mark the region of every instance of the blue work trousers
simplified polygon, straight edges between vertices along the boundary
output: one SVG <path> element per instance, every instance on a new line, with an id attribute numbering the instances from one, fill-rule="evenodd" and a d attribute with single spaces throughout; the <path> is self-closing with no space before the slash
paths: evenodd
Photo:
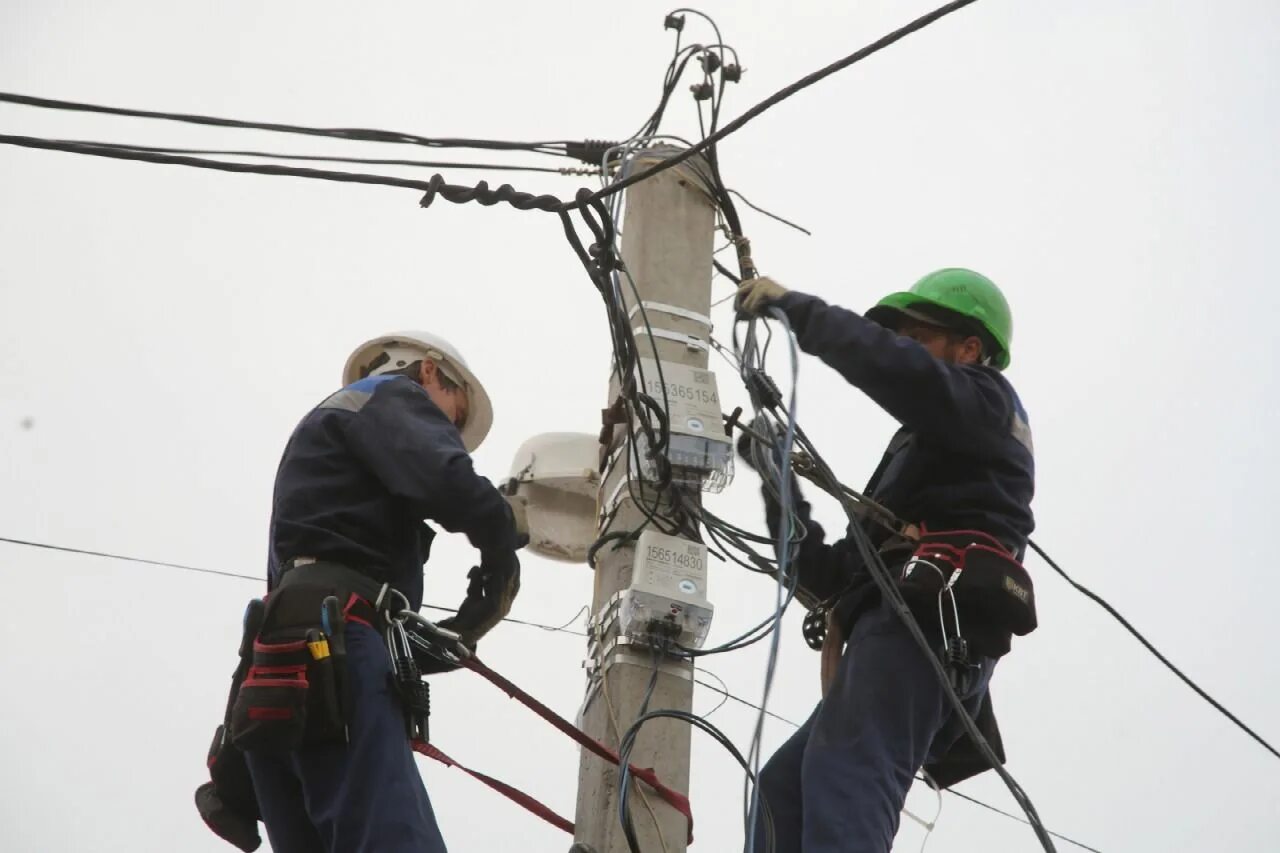
<path id="1" fill-rule="evenodd" d="M 347 664 L 351 703 L 350 741 L 308 746 L 284 755 L 249 752 L 246 757 L 273 853 L 445 853 L 446 848 L 406 734 L 403 711 L 387 680 L 391 670 L 389 655 L 380 635 L 366 625 L 348 622 L 346 634 Z"/>
<path id="2" fill-rule="evenodd" d="M 829 692 L 808 719 L 769 760 L 760 773 L 761 796 L 767 799 L 772 815 L 776 853 L 886 853 L 891 849 L 906 796 L 916 773 L 924 764 L 940 757 L 963 735 L 962 723 L 951 707 L 931 665 L 896 614 L 883 602 L 857 619 Z M 987 690 L 995 662 L 989 658 L 981 658 L 979 675 L 961 696 L 968 711 L 975 715 Z M 762 816 L 755 827 L 754 853 L 765 851 L 765 830 Z"/>

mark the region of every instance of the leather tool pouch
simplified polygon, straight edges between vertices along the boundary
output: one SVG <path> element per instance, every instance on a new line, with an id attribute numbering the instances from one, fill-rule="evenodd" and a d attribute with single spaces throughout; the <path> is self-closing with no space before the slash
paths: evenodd
<path id="1" fill-rule="evenodd" d="M 922 626 L 939 632 L 939 599 L 941 595 L 943 618 L 951 622 L 951 603 L 944 589 L 949 583 L 960 618 L 960 633 L 976 654 L 997 658 L 1009 652 L 1012 635 L 1025 636 L 1037 627 L 1034 590 L 1030 577 L 1024 567 L 994 538 L 977 531 L 922 531 L 919 546 L 902 567 L 896 580 L 903 595 Z"/>

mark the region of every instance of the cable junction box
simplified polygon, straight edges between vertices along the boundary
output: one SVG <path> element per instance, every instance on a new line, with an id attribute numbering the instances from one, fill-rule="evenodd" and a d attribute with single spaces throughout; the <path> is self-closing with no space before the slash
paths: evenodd
<path id="1" fill-rule="evenodd" d="M 666 454 L 672 468 L 672 481 L 677 484 L 693 486 L 709 492 L 720 492 L 733 478 L 733 446 L 725 431 L 715 375 L 713 371 L 667 361 L 659 362 L 650 358 L 639 358 L 637 362 L 637 385 L 661 407 L 665 404 L 669 422 L 669 444 Z M 658 471 L 649 456 L 649 440 L 642 431 L 636 437 L 642 464 L 640 474 L 647 479 L 657 479 Z"/>
<path id="2" fill-rule="evenodd" d="M 715 607 L 706 599 L 708 547 L 695 541 L 667 535 L 652 529 L 645 529 L 636 542 L 632 581 L 621 597 L 618 614 L 620 633 L 634 641 L 654 645 L 673 642 L 688 648 L 700 648 L 707 638 Z"/>

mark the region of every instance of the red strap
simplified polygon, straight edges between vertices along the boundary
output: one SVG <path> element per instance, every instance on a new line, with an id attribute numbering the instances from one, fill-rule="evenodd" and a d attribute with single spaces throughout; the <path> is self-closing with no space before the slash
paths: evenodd
<path id="1" fill-rule="evenodd" d="M 516 788 L 487 775 L 470 769 L 456 762 L 433 745 L 416 739 L 413 743 L 413 749 L 448 766 L 457 768 L 502 794 L 544 820 L 572 835 L 575 831 L 575 825 L 538 800 Z"/>
<path id="2" fill-rule="evenodd" d="M 621 766 L 621 760 L 617 753 L 601 742 L 591 737 L 505 678 L 488 667 L 476 657 L 472 656 L 462 661 L 463 666 L 474 671 L 524 705 L 562 732 L 597 756 L 617 766 Z M 645 782 L 664 800 L 688 820 L 688 844 L 693 842 L 693 821 L 690 803 L 686 795 L 672 789 L 663 783 L 651 768 L 638 768 L 633 765 L 628 765 L 631 775 Z"/>

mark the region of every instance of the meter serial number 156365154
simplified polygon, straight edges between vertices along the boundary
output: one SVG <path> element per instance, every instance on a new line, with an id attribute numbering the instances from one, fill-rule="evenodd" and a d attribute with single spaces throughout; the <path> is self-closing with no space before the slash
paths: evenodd
<path id="1" fill-rule="evenodd" d="M 647 550 L 647 559 L 661 563 L 699 571 L 702 569 L 702 560 L 698 555 L 679 552 L 672 549 L 654 545 L 650 545 Z"/>
<path id="2" fill-rule="evenodd" d="M 665 396 L 674 400 L 686 400 L 707 405 L 719 406 L 718 394 L 713 389 L 705 388 L 696 388 L 691 386 L 668 382 L 665 387 Z M 646 391 L 660 403 L 663 398 L 663 383 L 654 377 L 646 377 Z"/>

